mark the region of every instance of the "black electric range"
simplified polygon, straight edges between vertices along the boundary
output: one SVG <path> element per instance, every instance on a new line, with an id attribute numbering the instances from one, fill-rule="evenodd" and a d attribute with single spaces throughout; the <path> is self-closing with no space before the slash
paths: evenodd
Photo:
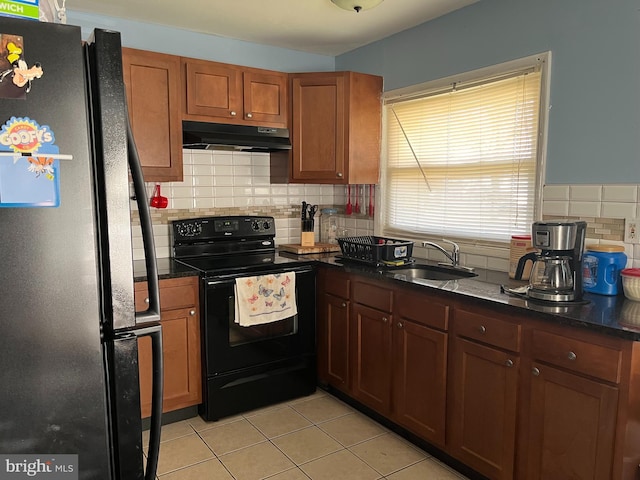
<path id="1" fill-rule="evenodd" d="M 302 262 L 278 256 L 275 247 L 275 221 L 271 216 L 221 216 L 172 221 L 172 243 L 174 259 L 200 272 L 201 322 L 203 361 L 203 402 L 198 411 L 207 420 L 212 420 L 312 393 L 316 385 L 315 322 L 315 271 L 309 262 Z M 295 272 L 295 295 L 298 314 L 275 322 L 252 326 L 240 326 L 235 320 L 236 283 L 248 277 L 286 274 Z"/>

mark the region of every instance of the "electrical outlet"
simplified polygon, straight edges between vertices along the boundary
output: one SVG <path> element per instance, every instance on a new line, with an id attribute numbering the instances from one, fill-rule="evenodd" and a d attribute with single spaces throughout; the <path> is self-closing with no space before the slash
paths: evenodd
<path id="1" fill-rule="evenodd" d="M 635 218 L 625 218 L 625 228 L 624 241 L 625 243 L 636 244 L 640 243 L 640 230 L 639 232 L 640 223 L 639 219 Z"/>

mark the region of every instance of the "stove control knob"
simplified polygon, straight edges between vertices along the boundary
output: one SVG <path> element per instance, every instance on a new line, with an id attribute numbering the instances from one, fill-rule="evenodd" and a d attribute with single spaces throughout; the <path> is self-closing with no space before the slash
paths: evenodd
<path id="1" fill-rule="evenodd" d="M 177 227 L 177 231 L 180 236 L 186 236 L 187 234 L 187 228 L 185 224 L 178 224 Z"/>
<path id="2" fill-rule="evenodd" d="M 200 235 L 202 232 L 202 223 L 184 223 L 178 224 L 177 229 L 179 235 L 183 237 L 192 237 Z"/>
<path id="3" fill-rule="evenodd" d="M 252 224 L 252 229 L 255 231 L 259 231 L 260 229 L 260 223 L 257 221 L 253 221 Z"/>
<path id="4" fill-rule="evenodd" d="M 264 230 L 269 230 L 271 227 L 271 222 L 267 220 L 263 222 L 263 226 Z"/>

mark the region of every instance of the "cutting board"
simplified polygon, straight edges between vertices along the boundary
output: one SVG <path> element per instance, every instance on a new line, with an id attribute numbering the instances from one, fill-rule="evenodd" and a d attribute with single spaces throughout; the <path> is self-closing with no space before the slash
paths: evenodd
<path id="1" fill-rule="evenodd" d="M 335 252 L 340 252 L 340 246 L 335 244 L 321 243 L 317 243 L 313 246 L 302 246 L 299 244 L 288 244 L 280 245 L 279 249 L 283 251 L 298 254 L 326 253 Z"/>

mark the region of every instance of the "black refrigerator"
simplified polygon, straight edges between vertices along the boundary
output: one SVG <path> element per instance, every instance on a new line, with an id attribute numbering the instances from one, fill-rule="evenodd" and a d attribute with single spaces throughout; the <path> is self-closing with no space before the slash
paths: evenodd
<path id="1" fill-rule="evenodd" d="M 141 169 L 128 122 L 119 32 L 98 30 L 83 44 L 79 27 L 0 17 L 0 478 L 124 479 L 155 478 L 159 447 L 162 404 L 162 356 L 157 275 L 150 218 Z M 133 292 L 133 266 L 130 202 L 137 198 L 145 249 L 149 296 L 149 310 L 135 314 Z M 137 338 L 147 335 L 152 337 L 154 379 L 150 441 L 143 447 L 138 368 Z"/>

